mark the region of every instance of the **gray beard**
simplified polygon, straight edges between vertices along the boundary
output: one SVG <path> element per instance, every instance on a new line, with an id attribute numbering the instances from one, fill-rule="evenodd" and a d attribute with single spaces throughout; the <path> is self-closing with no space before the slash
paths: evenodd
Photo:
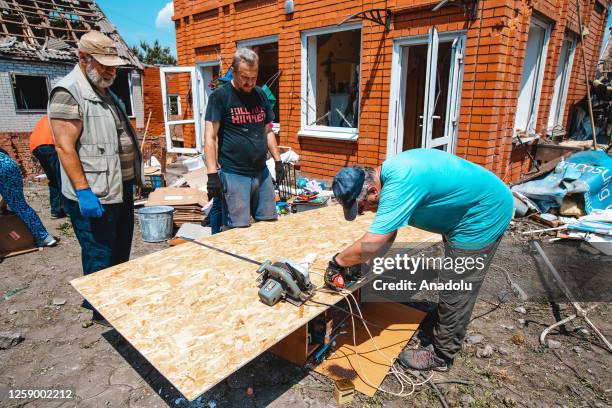
<path id="1" fill-rule="evenodd" d="M 115 77 L 109 80 L 105 80 L 95 69 L 91 63 L 87 63 L 86 68 L 86 73 L 89 80 L 97 87 L 103 89 L 110 87 L 114 81 Z"/>

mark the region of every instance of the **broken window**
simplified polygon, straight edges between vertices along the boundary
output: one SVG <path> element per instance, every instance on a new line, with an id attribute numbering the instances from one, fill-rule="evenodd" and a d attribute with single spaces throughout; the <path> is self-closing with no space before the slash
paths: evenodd
<path id="1" fill-rule="evenodd" d="M 546 58 L 546 54 L 550 33 L 550 25 L 549 25 L 534 17 L 532 19 L 526 49 L 520 87 L 514 127 L 516 132 L 528 134 L 536 134 L 536 129 L 538 109 Z"/>
<path id="2" fill-rule="evenodd" d="M 181 115 L 181 106 L 180 95 L 176 94 L 169 94 L 168 97 L 168 107 L 170 116 L 176 116 Z"/>
<path id="3" fill-rule="evenodd" d="M 549 135 L 554 135 L 564 130 L 563 122 L 564 112 L 569 85 L 569 78 L 571 74 L 576 44 L 576 37 L 568 35 L 564 38 L 560 52 L 559 63 L 556 73 L 555 81 L 547 129 Z"/>
<path id="4" fill-rule="evenodd" d="M 302 126 L 303 130 L 309 128 L 321 131 L 333 131 L 337 136 L 340 128 L 344 128 L 349 132 L 339 132 L 357 134 L 359 115 L 359 102 L 361 47 L 361 29 L 350 29 L 339 31 L 333 28 L 331 32 L 304 34 L 303 39 L 306 50 L 306 60 L 302 62 L 308 66 L 304 76 L 306 82 L 303 88 L 303 101 L 306 105 L 303 114 Z M 329 126 L 335 129 L 324 129 Z"/>
<path id="5" fill-rule="evenodd" d="M 12 74 L 11 77 L 16 110 L 21 111 L 46 111 L 49 95 L 47 80 L 47 76 L 39 76 L 16 74 Z"/>
<path id="6" fill-rule="evenodd" d="M 133 116 L 132 98 L 131 79 L 131 73 L 127 70 L 117 70 L 115 79 L 113 83 L 110 88 L 113 93 L 122 101 L 125 107 L 125 110 L 128 116 Z"/>
<path id="7" fill-rule="evenodd" d="M 275 122 L 279 122 L 278 98 L 279 92 L 278 79 L 280 74 L 278 66 L 278 42 L 273 43 L 258 45 L 251 47 L 259 55 L 259 70 L 257 84 L 264 89 L 269 101 L 272 105 L 275 117 Z"/>

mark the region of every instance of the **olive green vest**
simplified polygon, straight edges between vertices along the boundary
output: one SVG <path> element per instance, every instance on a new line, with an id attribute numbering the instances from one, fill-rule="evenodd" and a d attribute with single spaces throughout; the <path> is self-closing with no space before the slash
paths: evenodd
<path id="1" fill-rule="evenodd" d="M 119 155 L 119 139 L 115 121 L 110 106 L 103 101 L 93 89 L 91 85 L 77 64 L 73 70 L 53 87 L 49 100 L 51 100 L 55 91 L 62 89 L 70 93 L 78 103 L 82 117 L 82 132 L 76 145 L 76 149 L 82 165 L 84 173 L 90 187 L 103 204 L 121 203 L 123 199 L 123 187 L 121 165 Z M 136 135 L 122 107 L 123 103 L 117 103 L 122 120 L 128 125 L 127 131 L 134 142 L 135 150 L 135 182 L 138 186 L 143 184 L 142 178 L 144 174 L 142 157 L 138 147 Z M 61 166 L 62 193 L 68 199 L 77 201 L 76 192 L 63 167 Z M 119 101 L 117 97 L 111 93 L 115 101 Z"/>

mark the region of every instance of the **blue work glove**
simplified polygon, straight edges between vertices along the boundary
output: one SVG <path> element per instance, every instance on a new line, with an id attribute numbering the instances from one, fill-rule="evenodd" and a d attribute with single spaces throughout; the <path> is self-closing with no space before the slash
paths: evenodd
<path id="1" fill-rule="evenodd" d="M 90 217 L 97 218 L 101 217 L 104 212 L 104 209 L 101 204 L 97 196 L 92 192 L 91 188 L 86 188 L 77 190 L 76 193 L 78 200 L 81 214 L 86 217 Z"/>

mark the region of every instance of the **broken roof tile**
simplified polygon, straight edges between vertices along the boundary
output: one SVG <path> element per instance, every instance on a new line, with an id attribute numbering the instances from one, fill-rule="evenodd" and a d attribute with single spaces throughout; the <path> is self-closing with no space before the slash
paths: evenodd
<path id="1" fill-rule="evenodd" d="M 27 60 L 71 62 L 77 62 L 78 58 L 75 39 L 80 37 L 87 32 L 89 28 L 100 31 L 107 35 L 115 42 L 119 55 L 128 61 L 128 66 L 139 69 L 145 68 L 131 51 L 116 29 L 93 0 L 62 0 L 61 5 L 51 2 L 39 7 L 38 2 L 15 0 L 10 4 L 5 0 L 0 0 L 0 8 L 5 15 L 7 11 L 12 15 L 10 20 L 4 19 L 4 24 L 0 25 L 0 58 L 7 58 Z"/>

